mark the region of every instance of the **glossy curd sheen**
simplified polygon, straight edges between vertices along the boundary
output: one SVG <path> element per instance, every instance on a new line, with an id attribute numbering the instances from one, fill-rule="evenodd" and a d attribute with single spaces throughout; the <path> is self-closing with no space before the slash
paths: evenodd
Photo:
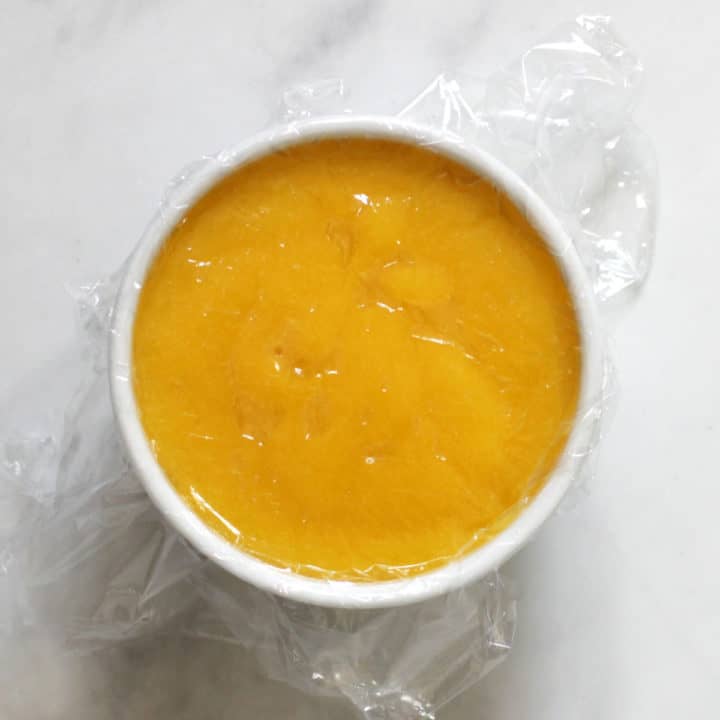
<path id="1" fill-rule="evenodd" d="M 395 142 L 357 138 L 309 142 L 266 156 L 232 173 L 191 208 L 157 255 L 140 296 L 133 337 L 133 383 L 144 429 L 161 467 L 182 497 L 205 522 L 239 548 L 270 563 L 311 576 L 380 581 L 426 571 L 481 545 L 508 524 L 556 464 L 575 418 L 581 365 L 576 314 L 559 267 L 538 236 L 504 197 L 469 170 L 431 151 Z"/>

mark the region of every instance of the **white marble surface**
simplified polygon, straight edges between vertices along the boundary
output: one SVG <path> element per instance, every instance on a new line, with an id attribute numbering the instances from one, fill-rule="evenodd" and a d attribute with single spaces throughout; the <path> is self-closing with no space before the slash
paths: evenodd
<path id="1" fill-rule="evenodd" d="M 439 70 L 457 68 L 480 74 L 511 59 L 531 41 L 587 8 L 572 0 L 495 2 L 462 0 L 411 3 L 389 0 L 283 2 L 167 0 L 16 0 L 3 6 L 0 23 L 0 333 L 0 398 L 18 393 L 42 368 L 53 364 L 73 338 L 72 305 L 63 284 L 109 271 L 128 253 L 156 204 L 163 185 L 186 161 L 261 128 L 276 113 L 280 89 L 299 80 L 341 75 L 352 90 L 353 106 L 368 111 L 395 111 Z M 717 272 L 720 256 L 715 213 L 720 144 L 716 141 L 720 10 L 709 0 L 689 0 L 671 11 L 649 1 L 597 1 L 589 10 L 614 15 L 624 37 L 646 62 L 647 84 L 637 117 L 656 142 L 662 175 L 662 210 L 656 261 L 649 284 L 616 330 L 614 346 L 623 394 L 603 452 L 598 481 L 574 511 L 553 520 L 539 538 L 507 567 L 520 592 L 520 631 L 512 657 L 478 686 L 440 713 L 446 720 L 572 720 L 710 718 L 720 715 L 720 524 L 716 518 L 720 499 L 720 401 Z M 242 651 L 199 641 L 154 639 L 92 658 L 59 657 L 52 645 L 10 648 L 16 660 L 0 693 L 2 720 L 85 719 L 349 718 L 351 710 L 337 703 L 313 701 L 263 679 Z"/>

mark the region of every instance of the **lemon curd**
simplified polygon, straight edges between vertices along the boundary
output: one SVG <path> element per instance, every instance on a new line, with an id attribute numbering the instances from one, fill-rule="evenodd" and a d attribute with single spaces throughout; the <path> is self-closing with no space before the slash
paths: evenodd
<path id="1" fill-rule="evenodd" d="M 261 158 L 230 174 L 187 211 L 156 257 L 140 295 L 133 335 L 133 385 L 144 429 L 158 461 L 177 492 L 209 526 L 239 548 L 272 564 L 313 576 L 376 581 L 425 572 L 475 548 L 505 528 L 557 463 L 575 417 L 582 362 L 576 313 L 560 269 L 540 238 L 504 196 L 466 168 L 429 150 L 391 141 L 350 138 L 309 142 Z"/>

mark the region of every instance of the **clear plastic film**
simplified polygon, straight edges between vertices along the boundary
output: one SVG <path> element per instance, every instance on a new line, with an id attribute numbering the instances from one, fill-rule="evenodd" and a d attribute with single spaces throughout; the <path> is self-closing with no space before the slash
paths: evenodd
<path id="1" fill-rule="evenodd" d="M 365 718 L 428 718 L 505 658 L 511 647 L 516 627 L 514 598 L 498 572 L 438 597 L 399 608 L 354 610 L 332 609 L 298 603 L 244 584 L 198 553 L 162 518 L 132 471 L 117 430 L 109 395 L 107 344 L 121 271 L 113 277 L 87 285 L 76 292 L 84 334 L 69 374 L 81 384 L 67 404 L 57 395 L 62 421 L 33 416 L 0 438 L 0 632 L 9 635 L 47 631 L 72 650 L 90 651 L 164 630 L 240 644 L 254 652 L 266 674 L 312 695 L 346 698 Z M 607 18 L 581 17 L 525 52 L 517 63 L 484 79 L 440 75 L 398 115 L 491 153 L 521 176 L 558 216 L 582 259 L 599 306 L 615 305 L 644 281 L 651 255 L 655 218 L 655 172 L 651 146 L 631 120 L 642 70 L 636 58 L 619 42 Z M 354 110 L 342 81 L 329 80 L 292 88 L 283 95 L 287 124 Z M 605 373 L 588 404 L 581 408 L 581 422 L 588 427 L 585 444 L 571 460 L 572 482 L 578 486 L 587 476 L 590 456 L 600 437 L 609 395 L 608 360 L 604 358 Z M 229 163 L 227 152 L 195 163 L 171 185 L 159 213 L 176 213 L 188 180 L 208 168 Z"/>

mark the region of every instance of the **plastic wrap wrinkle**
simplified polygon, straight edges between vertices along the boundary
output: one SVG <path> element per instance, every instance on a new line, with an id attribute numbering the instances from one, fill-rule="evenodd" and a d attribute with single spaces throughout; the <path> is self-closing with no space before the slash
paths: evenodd
<path id="1" fill-rule="evenodd" d="M 18 635 L 36 630 L 61 638 L 69 650 L 91 650 L 177 626 L 190 635 L 240 644 L 254 652 L 266 674 L 312 695 L 344 697 L 368 720 L 435 717 L 436 711 L 503 660 L 512 647 L 516 624 L 514 596 L 499 573 L 427 602 L 396 609 L 347 611 L 302 605 L 243 584 L 203 558 L 166 524 L 129 468 L 117 434 L 108 394 L 106 350 L 113 302 L 119 274 L 73 291 L 80 310 L 82 337 L 75 369 L 86 377 L 57 427 L 16 430 L 0 438 L 0 633 Z M 486 78 L 438 76 L 399 116 L 451 133 L 459 142 L 482 146 L 514 169 L 544 198 L 562 220 L 589 273 L 598 303 L 630 297 L 627 291 L 640 286 L 648 271 L 655 229 L 655 167 L 651 145 L 631 119 L 642 71 L 638 59 L 619 42 L 607 18 L 584 16 L 528 50 L 515 64 Z M 284 119 L 290 121 L 349 111 L 347 90 L 341 80 L 326 80 L 289 89 L 284 96 Z M 591 407 L 583 408 L 582 422 L 592 423 L 591 442 L 573 462 L 574 487 L 586 489 L 592 456 L 615 386 L 609 360 L 604 385 Z M 191 165 L 169 188 L 159 212 L 176 207 L 185 179 L 210 164 L 228 162 L 222 153 Z"/>

